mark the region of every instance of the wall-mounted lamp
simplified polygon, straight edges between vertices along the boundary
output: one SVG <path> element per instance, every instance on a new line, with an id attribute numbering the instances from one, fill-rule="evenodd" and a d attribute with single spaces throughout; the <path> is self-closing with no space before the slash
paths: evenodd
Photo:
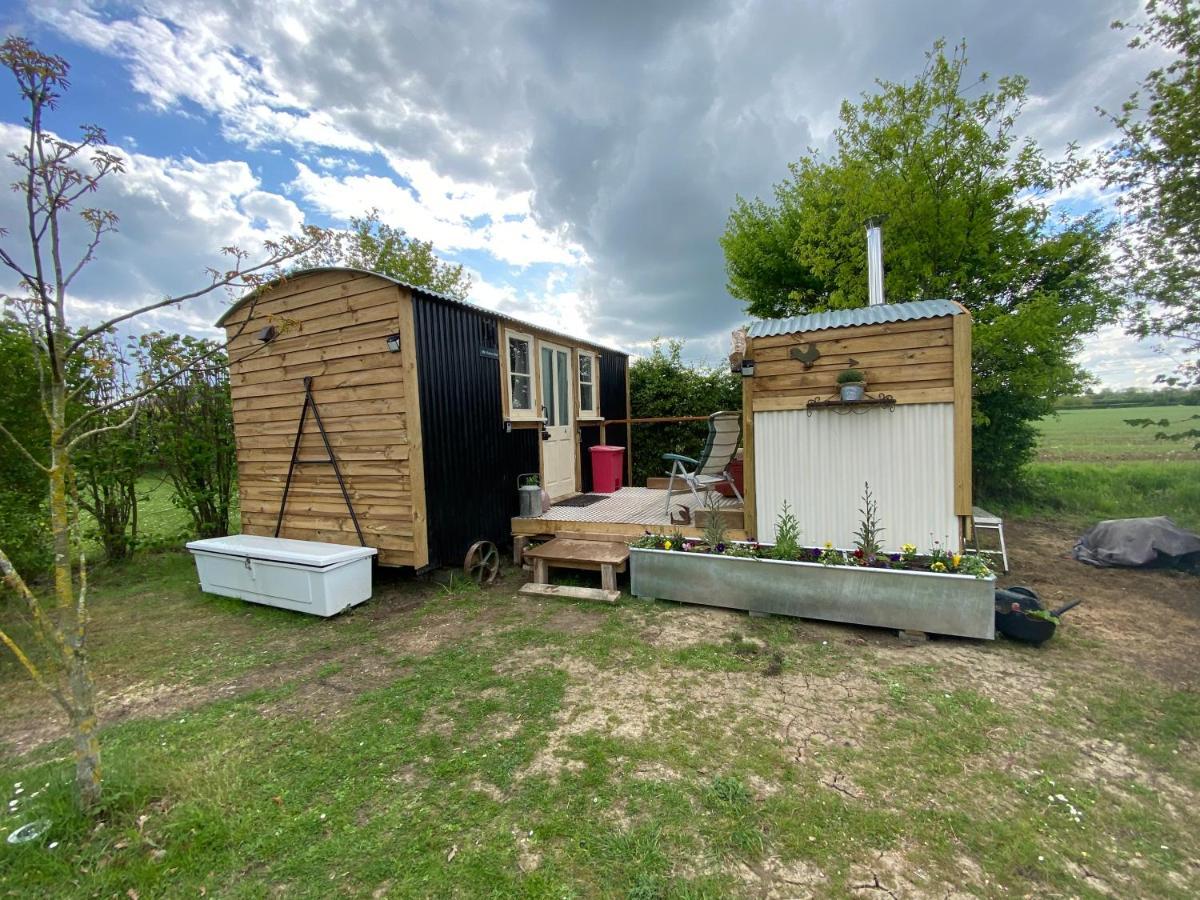
<path id="1" fill-rule="evenodd" d="M 272 325 L 267 325 L 260 330 L 257 334 L 257 340 L 263 343 L 268 343 L 276 337 L 278 332 L 276 326 Z"/>
<path id="2" fill-rule="evenodd" d="M 387 348 L 389 352 L 396 353 L 400 352 L 401 346 L 401 337 L 399 333 L 395 333 L 388 336 L 386 339 Z"/>
<path id="3" fill-rule="evenodd" d="M 754 375 L 755 367 L 753 359 L 743 359 L 741 363 L 741 373 L 743 377 L 751 377 Z"/>

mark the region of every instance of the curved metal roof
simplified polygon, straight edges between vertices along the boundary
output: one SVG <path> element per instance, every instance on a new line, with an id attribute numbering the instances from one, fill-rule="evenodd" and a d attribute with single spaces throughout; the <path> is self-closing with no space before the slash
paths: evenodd
<path id="1" fill-rule="evenodd" d="M 836 310 L 786 318 L 759 320 L 751 323 L 746 331 L 749 338 L 817 331 L 835 328 L 896 322 L 965 314 L 966 310 L 957 302 L 941 299 L 898 303 L 887 303 L 853 309 Z"/>
<path id="2" fill-rule="evenodd" d="M 423 287 L 411 284 L 381 273 L 350 267 L 325 266 L 301 269 L 287 273 L 250 291 L 225 311 L 215 323 L 216 327 L 223 327 L 226 320 L 258 293 L 287 280 L 306 275 L 333 272 L 341 272 L 374 276 L 431 299 L 471 309 L 526 328 L 557 337 L 576 344 L 582 343 L 592 347 L 628 356 L 627 352 L 595 341 L 553 330 L 527 320 L 516 318 L 500 312 Z"/>

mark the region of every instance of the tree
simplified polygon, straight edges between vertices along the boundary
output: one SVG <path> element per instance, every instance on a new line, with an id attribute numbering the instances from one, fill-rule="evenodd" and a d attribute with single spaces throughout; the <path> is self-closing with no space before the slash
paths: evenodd
<path id="1" fill-rule="evenodd" d="M 44 575 L 50 571 L 49 520 L 46 493 L 41 471 L 24 454 L 0 451 L 0 541 L 9 553 L 15 568 L 27 578 Z M 0 383 L 3 387 L 3 400 L 0 404 L 0 426 L 16 436 L 23 446 L 43 449 L 47 443 L 47 424 L 41 410 L 33 345 L 27 330 L 13 318 L 0 317 Z M 34 449 L 40 463 L 45 463 L 44 451 Z"/>
<path id="2" fill-rule="evenodd" d="M 152 383 L 177 370 L 184 373 L 160 388 L 147 409 L 147 426 L 162 465 L 172 485 L 176 504 L 190 513 L 195 534 L 204 539 L 229 534 L 236 470 L 236 448 L 226 355 L 215 341 L 155 332 L 140 337 L 137 356 L 144 382 Z"/>
<path id="3" fill-rule="evenodd" d="M 981 492 L 1005 488 L 1034 453 L 1037 419 L 1052 412 L 1056 397 L 1077 393 L 1088 378 L 1072 361 L 1083 336 L 1114 316 L 1120 300 L 1111 289 L 1106 252 L 1111 233 L 1096 213 L 1075 218 L 1054 215 L 1048 195 L 1069 185 L 1086 170 L 1072 145 L 1060 160 L 1052 162 L 1033 140 L 1018 140 L 1016 124 L 1026 99 L 1027 81 L 1018 77 L 1003 77 L 988 91 L 986 74 L 968 82 L 965 45 L 947 55 L 943 41 L 936 43 L 921 74 L 910 85 L 878 81 L 878 92 L 842 105 L 835 152 L 827 159 L 813 151 L 790 167 L 791 177 L 776 186 L 774 204 L 738 198 L 722 238 L 730 289 L 753 316 L 770 317 L 866 305 L 868 289 L 864 223 L 871 216 L 885 216 L 885 289 L 890 300 L 946 298 L 962 302 L 974 320 L 975 472 Z"/>
<path id="4" fill-rule="evenodd" d="M 379 210 L 373 208 L 362 217 L 351 217 L 349 230 L 334 233 L 328 243 L 297 260 L 300 268 L 342 265 L 386 275 L 411 285 L 421 287 L 461 300 L 467 300 L 473 281 L 461 264 L 453 264 L 443 261 L 433 252 L 433 244 L 408 236 L 404 230 L 381 221 Z"/>
<path id="5" fill-rule="evenodd" d="M 111 561 L 123 560 L 131 554 L 136 542 L 138 498 L 137 482 L 145 470 L 148 459 L 148 449 L 142 421 L 136 420 L 120 428 L 127 413 L 121 400 L 135 389 L 129 361 L 114 335 L 102 334 L 91 338 L 85 351 L 86 371 L 75 373 L 69 382 L 78 386 L 80 410 L 68 410 L 68 417 L 72 418 L 94 408 L 107 408 L 97 415 L 94 432 L 78 445 L 73 461 L 78 483 L 78 501 L 80 508 L 89 513 L 106 558 Z"/>
<path id="6" fill-rule="evenodd" d="M 69 214 L 107 178 L 122 173 L 124 161 L 107 146 L 105 132 L 95 125 L 82 126 L 80 138 L 68 141 L 48 130 L 45 120 L 68 85 L 69 66 L 63 58 L 42 53 L 24 38 L 10 37 L 0 45 L 0 63 L 14 74 L 26 111 L 27 144 L 9 157 L 21 174 L 13 188 L 24 200 L 25 216 L 19 239 L 0 231 L 0 262 L 18 277 L 20 294 L 3 296 L 5 304 L 27 328 L 46 430 L 42 446 L 0 424 L 0 433 L 45 481 L 48 497 L 53 577 L 50 597 L 39 597 L 12 564 L 6 550 L 7 536 L 0 533 L 0 575 L 26 608 L 33 638 L 25 647 L 1 628 L 0 639 L 31 677 L 67 715 L 74 741 L 75 784 L 82 807 L 94 811 L 101 797 L 102 776 L 94 688 L 88 660 L 88 569 L 79 527 L 80 501 L 73 458 L 95 436 L 132 426 L 145 399 L 182 374 L 177 371 L 115 399 L 80 408 L 79 398 L 94 385 L 86 373 L 97 361 L 89 354 L 97 339 L 135 317 L 224 289 L 253 287 L 278 274 L 281 264 L 320 245 L 325 233 L 308 227 L 301 236 L 265 243 L 262 258 L 252 262 L 249 253 L 236 247 L 224 247 L 228 268 L 209 270 L 209 278 L 195 290 L 164 297 L 94 324 L 71 328 L 66 302 L 75 278 L 92 261 L 105 235 L 117 228 L 117 217 L 112 211 L 85 207 L 77 212 L 87 236 L 81 247 L 72 247 L 63 235 Z M 116 421 L 107 421 L 108 414 L 119 411 Z M 72 372 L 85 373 L 76 383 Z"/>
<path id="7" fill-rule="evenodd" d="M 1200 385 L 1200 6 L 1193 0 L 1151 0 L 1146 5 L 1147 20 L 1136 27 L 1118 20 L 1113 27 L 1137 32 L 1128 45 L 1133 48 L 1157 48 L 1171 53 L 1171 62 L 1150 71 L 1116 114 L 1100 110 L 1117 129 L 1121 137 L 1102 160 L 1106 184 L 1119 190 L 1118 208 L 1122 217 L 1117 262 L 1122 284 L 1133 300 L 1129 322 L 1131 332 L 1140 337 L 1155 335 L 1181 341 L 1184 357 L 1173 374 L 1162 374 L 1158 380 L 1169 384 Z M 1193 439 L 1200 450 L 1200 428 L 1158 432 L 1158 437 L 1176 440 Z M 1172 422 L 1137 419 L 1130 424 L 1168 428 Z"/>
<path id="8" fill-rule="evenodd" d="M 664 345 L 658 341 L 653 342 L 650 355 L 634 360 L 629 369 L 630 403 L 633 417 L 706 416 L 721 410 L 742 410 L 742 378 L 724 369 L 688 366 L 682 359 L 683 342 L 672 339 Z M 634 440 L 633 477 L 634 484 L 643 484 L 647 477 L 667 474 L 661 455 L 672 451 L 694 456 L 703 445 L 707 434 L 707 427 L 703 422 L 688 423 L 653 424 L 638 426 Z"/>

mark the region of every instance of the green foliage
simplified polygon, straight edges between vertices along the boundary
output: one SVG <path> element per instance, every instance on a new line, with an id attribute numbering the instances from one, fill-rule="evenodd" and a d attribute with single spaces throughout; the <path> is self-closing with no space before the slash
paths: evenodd
<path id="1" fill-rule="evenodd" d="M 46 573 L 52 564 L 45 475 L 0 431 L 0 547 L 9 557 L 18 571 L 27 578 Z M 29 332 L 14 319 L 0 317 L 0 383 L 3 387 L 3 400 L 0 404 L 0 424 L 22 447 L 29 448 L 44 464 L 47 443 L 47 426 L 39 395 L 39 376 Z"/>
<path id="2" fill-rule="evenodd" d="M 1104 112 L 1122 136 L 1103 160 L 1107 183 L 1121 191 L 1118 206 L 1123 216 L 1119 243 L 1119 270 L 1125 286 L 1136 299 L 1131 322 L 1135 335 L 1157 334 L 1181 340 L 1188 357 L 1175 375 L 1163 381 L 1200 384 L 1200 240 L 1200 180 L 1196 179 L 1200 166 L 1200 10 L 1193 0 L 1148 0 L 1145 21 L 1138 26 L 1116 21 L 1114 28 L 1136 30 L 1129 47 L 1150 49 L 1155 55 L 1167 55 L 1167 63 L 1151 70 L 1116 114 Z"/>
<path id="3" fill-rule="evenodd" d="M 687 365 L 682 359 L 683 342 L 671 340 L 665 343 L 655 341 L 649 355 L 632 361 L 629 371 L 631 409 L 634 417 L 705 416 L 724 410 L 741 410 L 742 392 L 741 377 L 726 370 Z M 633 484 L 645 484 L 645 478 L 667 474 L 669 467 L 662 459 L 662 454 L 675 452 L 691 456 L 699 454 L 704 445 L 708 427 L 705 422 L 669 424 L 654 424 L 634 426 Z"/>
<path id="4" fill-rule="evenodd" d="M 130 362 L 115 339 L 108 335 L 98 335 L 87 342 L 75 380 L 80 400 L 72 418 L 87 416 L 92 429 L 98 429 L 78 445 L 74 457 L 78 503 L 90 516 L 96 539 L 110 560 L 124 560 L 133 550 L 136 542 L 138 498 L 137 481 L 145 471 L 149 457 L 149 448 L 144 423 L 136 416 L 130 424 L 123 424 L 131 417 L 132 405 L 125 401 L 134 389 L 134 378 Z"/>
<path id="5" fill-rule="evenodd" d="M 839 372 L 836 377 L 836 383 L 840 385 L 845 384 L 858 384 L 865 383 L 866 379 L 865 374 L 860 370 L 853 368 L 848 368 Z"/>
<path id="6" fill-rule="evenodd" d="M 855 546 L 862 554 L 865 560 L 870 561 L 881 555 L 881 548 L 879 539 L 884 530 L 879 523 L 877 504 L 870 490 L 869 483 L 864 483 L 864 489 L 863 502 L 864 506 L 859 510 L 861 518 L 859 526 L 855 533 Z"/>
<path id="7" fill-rule="evenodd" d="M 1085 169 L 1071 147 L 1062 161 L 1050 162 L 1035 141 L 1018 139 L 1015 125 L 1026 99 L 1027 82 L 1021 77 L 1002 77 L 990 92 L 968 77 L 964 47 L 947 56 L 943 42 L 936 43 L 921 74 L 910 84 L 880 82 L 878 92 L 842 106 L 834 156 L 826 159 L 812 153 L 791 166 L 791 177 L 775 187 L 774 205 L 738 198 L 722 239 L 731 293 L 744 300 L 751 315 L 769 317 L 866 305 L 868 288 L 864 220 L 884 214 L 886 296 L 897 301 L 944 297 L 963 303 L 974 315 L 975 481 L 983 488 L 1011 481 L 1033 454 L 1036 434 L 1033 422 L 1049 412 L 1058 397 L 1080 391 L 1086 379 L 1073 360 L 1082 336 L 1115 315 L 1120 301 L 1109 285 L 1107 247 L 1111 231 L 1095 215 L 1055 219 L 1044 197 L 1071 184 Z M 780 272 L 796 279 L 790 290 L 781 288 Z"/>
<path id="8" fill-rule="evenodd" d="M 468 299 L 473 280 L 461 264 L 452 264 L 439 259 L 434 252 L 432 243 L 409 236 L 404 229 L 382 222 L 378 209 L 371 209 L 363 217 L 351 217 L 349 230 L 334 233 L 328 243 L 297 259 L 298 268 L 342 265 L 382 274 L 412 285 L 421 287 L 462 300 Z"/>
<path id="9" fill-rule="evenodd" d="M 772 554 L 773 558 L 783 560 L 795 560 L 799 556 L 801 532 L 798 520 L 792 511 L 789 503 L 785 500 L 776 521 L 775 538 Z"/>
<path id="10" fill-rule="evenodd" d="M 139 338 L 138 357 L 144 382 L 154 383 L 179 370 L 182 374 L 166 383 L 157 392 L 147 415 L 148 426 L 163 468 L 175 491 L 175 502 L 190 514 L 196 535 L 202 538 L 229 535 L 236 471 L 236 452 L 226 355 L 214 341 L 153 332 Z"/>

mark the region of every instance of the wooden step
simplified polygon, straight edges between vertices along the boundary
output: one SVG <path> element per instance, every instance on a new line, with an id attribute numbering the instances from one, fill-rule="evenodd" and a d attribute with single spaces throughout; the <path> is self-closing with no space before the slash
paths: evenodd
<path id="1" fill-rule="evenodd" d="M 587 600 L 616 604 L 620 597 L 620 592 L 615 590 L 605 590 L 593 588 L 547 584 L 529 583 L 522 586 L 519 591 L 520 594 L 532 596 L 567 598 Z"/>

